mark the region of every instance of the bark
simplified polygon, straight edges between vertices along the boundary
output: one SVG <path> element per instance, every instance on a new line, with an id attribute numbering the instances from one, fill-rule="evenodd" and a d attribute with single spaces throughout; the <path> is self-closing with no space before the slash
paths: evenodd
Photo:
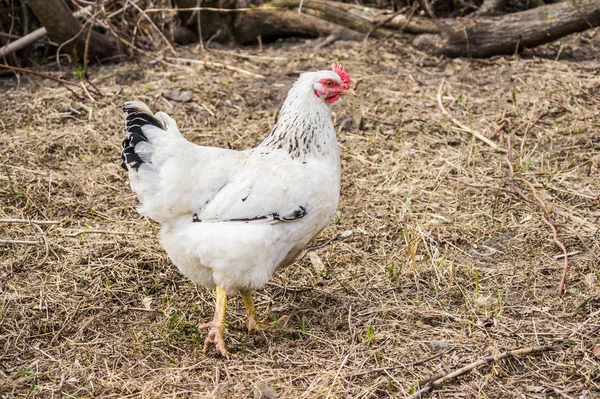
<path id="1" fill-rule="evenodd" d="M 279 38 L 296 37 L 316 38 L 318 37 L 335 35 L 335 40 L 360 40 L 362 35 L 344 26 L 337 25 L 311 15 L 304 14 L 298 15 L 298 11 L 271 9 L 265 8 L 238 15 L 235 21 L 235 35 L 236 41 L 242 44 L 252 44 L 257 42 L 257 37 L 260 35 L 263 41 L 272 41 Z"/>
<path id="2" fill-rule="evenodd" d="M 71 52 L 75 50 L 79 58 L 84 59 L 85 45 L 88 35 L 88 31 L 92 27 L 88 27 L 82 31 L 82 25 L 62 0 L 28 0 L 29 5 L 39 21 L 46 29 L 51 39 L 58 43 L 70 42 L 61 48 L 66 52 Z M 88 58 L 91 60 L 98 60 L 113 56 L 119 53 L 119 46 L 117 41 L 110 37 L 103 35 L 96 31 L 92 31 L 90 37 L 88 52 Z"/>
<path id="3" fill-rule="evenodd" d="M 452 57 L 464 56 L 477 57 L 486 57 L 502 54 L 512 54 L 518 51 L 550 42 L 575 32 L 579 32 L 600 25 L 600 0 L 568 0 L 563 2 L 547 5 L 530 10 L 505 15 L 501 17 L 490 18 L 462 19 L 458 21 L 446 21 L 441 25 L 442 35 L 444 39 L 442 44 L 443 52 Z"/>

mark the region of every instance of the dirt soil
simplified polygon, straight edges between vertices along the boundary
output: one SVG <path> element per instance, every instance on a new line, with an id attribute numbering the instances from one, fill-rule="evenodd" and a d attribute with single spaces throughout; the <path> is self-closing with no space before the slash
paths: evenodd
<path id="1" fill-rule="evenodd" d="M 28 76 L 0 81 L 0 240 L 30 241 L 26 243 L 0 243 L 0 398 L 251 398 L 369 398 L 408 397 L 429 381 L 480 359 L 514 349 L 553 345 L 543 351 L 489 362 L 436 387 L 425 398 L 600 398 L 600 167 L 600 66 L 597 47 L 583 34 L 520 56 L 480 60 L 433 58 L 401 42 L 370 42 L 366 52 L 361 43 L 338 43 L 315 53 L 312 41 L 290 41 L 259 49 L 217 50 L 178 49 L 178 59 L 149 57 L 91 69 L 91 82 L 72 87 L 80 98 L 57 83 Z M 352 236 L 319 248 L 276 275 L 267 286 L 255 293 L 259 315 L 268 320 L 289 316 L 283 325 L 271 331 L 247 333 L 245 312 L 239 297 L 230 299 L 225 340 L 234 356 L 229 360 L 201 353 L 204 336 L 195 326 L 212 318 L 215 293 L 191 283 L 179 274 L 157 242 L 158 224 L 140 217 L 124 171 L 119 166 L 124 123 L 120 107 L 125 100 L 139 99 L 174 116 L 187 139 L 202 145 L 244 149 L 258 144 L 274 122 L 277 110 L 299 72 L 326 68 L 341 59 L 357 84 L 358 98 L 342 100 L 332 106 L 342 154 L 342 191 L 338 216 L 316 241 L 321 242 L 351 229 Z M 569 256 L 564 295 L 556 294 L 564 267 L 563 250 L 554 242 L 551 224 Z M 56 224 L 6 223 L 6 219 L 33 219 Z M 223 65 L 190 64 L 182 59 L 209 60 Z M 489 145 L 471 135 L 472 130 L 492 141 Z M 71 72 L 54 75 L 77 82 Z M 231 65 L 253 74 L 224 68 Z"/>

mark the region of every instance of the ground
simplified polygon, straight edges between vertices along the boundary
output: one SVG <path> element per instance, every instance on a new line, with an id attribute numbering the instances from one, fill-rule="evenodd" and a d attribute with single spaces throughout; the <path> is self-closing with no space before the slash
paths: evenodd
<path id="1" fill-rule="evenodd" d="M 426 398 L 600 398 L 600 291 L 598 226 L 600 219 L 600 64 L 585 34 L 519 56 L 480 60 L 433 58 L 402 42 L 338 43 L 315 53 L 311 41 L 284 42 L 264 49 L 218 50 L 179 49 L 178 59 L 156 55 L 90 69 L 91 82 L 73 88 L 80 98 L 56 82 L 25 76 L 0 81 L 0 217 L 56 221 L 52 225 L 0 224 L 0 240 L 31 240 L 36 245 L 0 244 L 0 392 L 3 398 L 36 397 L 233 398 L 273 397 L 266 385 L 283 398 L 371 398 L 408 397 L 434 376 L 442 376 L 481 358 L 514 349 L 555 345 L 542 352 L 492 362 L 437 387 Z M 188 282 L 172 265 L 157 241 L 158 224 L 140 217 L 124 171 L 119 168 L 123 129 L 122 102 L 136 98 L 173 115 L 188 140 L 204 145 L 244 149 L 259 143 L 275 120 L 277 110 L 299 72 L 324 68 L 341 59 L 353 78 L 360 97 L 341 100 L 332 107 L 341 147 L 343 175 L 339 212 L 317 243 L 351 230 L 350 238 L 336 240 L 281 271 L 256 296 L 259 315 L 269 320 L 290 316 L 278 330 L 248 333 L 240 297 L 230 298 L 225 339 L 233 356 L 229 361 L 201 351 L 205 333 L 196 331 L 197 324 L 212 319 L 214 292 Z M 543 217 L 555 226 L 569 256 L 564 295 L 557 295 L 564 257 Z M 221 63 L 213 66 L 183 62 L 184 57 Z M 498 150 L 471 135 L 472 129 L 498 145 Z M 223 68 L 232 65 L 265 78 Z M 548 205 L 545 213 L 535 200 L 534 193 Z M 77 81 L 66 69 L 58 76 Z M 60 71 L 55 64 L 39 71 Z"/>

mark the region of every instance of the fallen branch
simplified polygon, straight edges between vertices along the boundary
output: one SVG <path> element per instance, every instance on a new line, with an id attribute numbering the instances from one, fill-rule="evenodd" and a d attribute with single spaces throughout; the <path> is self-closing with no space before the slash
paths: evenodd
<path id="1" fill-rule="evenodd" d="M 446 79 L 442 79 L 437 94 L 437 101 L 440 108 L 443 114 L 448 116 L 450 120 L 460 128 L 459 130 L 464 131 L 469 133 L 492 148 L 497 152 L 505 154 L 506 150 L 500 147 L 494 142 L 489 139 L 480 133 L 470 128 L 451 116 L 444 106 L 442 100 L 442 91 L 445 80 Z"/>
<path id="2" fill-rule="evenodd" d="M 436 388 L 447 382 L 465 374 L 481 366 L 492 363 L 495 363 L 506 358 L 537 354 L 550 351 L 557 349 L 558 345 L 563 343 L 565 341 L 559 341 L 558 343 L 537 347 L 528 347 L 507 351 L 494 356 L 485 356 L 470 364 L 427 383 L 423 388 L 411 395 L 408 399 L 419 399 Z"/>
<path id="3" fill-rule="evenodd" d="M 596 0 L 577 0 L 556 2 L 524 11 L 505 14 L 499 17 L 485 18 L 462 18 L 453 20 L 447 19 L 440 23 L 443 40 L 442 46 L 444 54 L 454 57 L 470 57 L 483 58 L 501 54 L 513 54 L 526 48 L 530 48 L 553 41 L 570 34 L 583 31 L 600 25 L 600 2 Z"/>

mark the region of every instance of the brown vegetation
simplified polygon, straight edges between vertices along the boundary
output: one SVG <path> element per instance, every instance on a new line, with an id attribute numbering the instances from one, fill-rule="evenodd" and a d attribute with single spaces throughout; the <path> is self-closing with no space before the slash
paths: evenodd
<path id="1" fill-rule="evenodd" d="M 287 42 L 260 51 L 184 50 L 168 60 L 145 57 L 132 63 L 91 68 L 90 82 L 76 82 L 69 91 L 59 82 L 24 76 L 17 80 L 0 81 L 0 301 L 0 392 L 8 397 L 242 398 L 276 391 L 280 398 L 366 398 L 407 397 L 424 387 L 429 397 L 552 398 L 600 398 L 600 364 L 598 341 L 600 299 L 598 226 L 600 218 L 600 84 L 593 35 L 583 34 L 523 58 L 498 58 L 493 61 L 434 58 L 413 49 L 404 41 L 382 41 L 365 49 L 359 44 L 339 43 L 315 53 L 312 42 Z M 343 161 L 342 198 L 337 219 L 322 233 L 322 241 L 350 229 L 353 236 L 322 248 L 284 270 L 256 296 L 259 314 L 271 320 L 288 314 L 288 324 L 279 330 L 247 334 L 242 303 L 232 299 L 226 338 L 235 357 L 229 361 L 203 355 L 197 323 L 212 318 L 213 292 L 194 286 L 174 269 L 156 240 L 157 225 L 137 215 L 135 198 L 119 165 L 123 123 L 120 107 L 125 100 L 140 99 L 173 115 L 187 138 L 199 144 L 243 149 L 257 144 L 273 123 L 277 109 L 298 72 L 325 68 L 335 59 L 342 60 L 353 77 L 360 96 L 355 102 L 341 102 L 334 107 Z M 563 255 L 542 217 L 550 219 L 569 257 L 564 295 L 556 295 L 563 267 Z M 475 367 L 453 380 L 440 379 L 475 362 Z M 534 199 L 534 191 L 549 207 L 544 211 Z M 474 136 L 475 132 L 498 147 L 498 151 Z M 28 224 L 6 218 L 45 221 Z M 74 75 L 51 72 L 72 82 Z"/>

